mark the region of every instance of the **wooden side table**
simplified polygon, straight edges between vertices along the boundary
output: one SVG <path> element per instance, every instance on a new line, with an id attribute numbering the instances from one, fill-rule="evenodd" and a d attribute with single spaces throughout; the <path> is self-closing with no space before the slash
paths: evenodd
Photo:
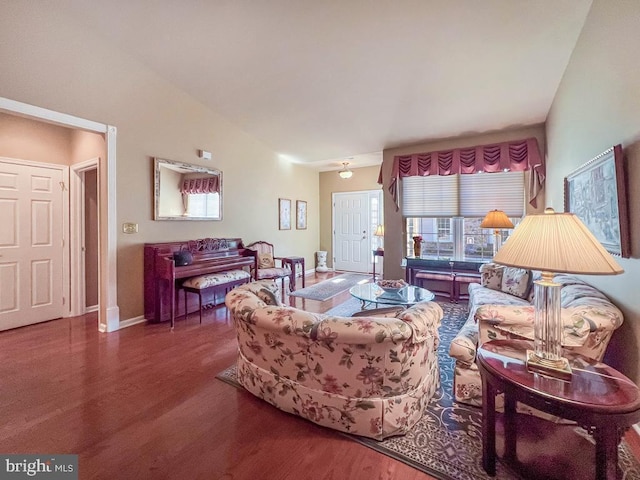
<path id="1" fill-rule="evenodd" d="M 614 369 L 600 362 L 580 355 L 567 353 L 573 372 L 571 381 L 564 381 L 528 371 L 525 362 L 525 349 L 533 349 L 533 342 L 517 340 L 495 340 L 483 344 L 477 351 L 477 364 L 482 377 L 483 399 L 483 421 L 482 426 L 483 448 L 482 460 L 485 471 L 490 475 L 495 475 L 495 395 L 504 391 L 505 408 L 504 413 L 505 461 L 516 461 L 516 402 L 521 402 L 547 413 L 574 421 L 593 435 L 596 445 L 596 480 L 613 480 L 617 478 L 618 456 L 618 445 L 625 430 L 640 419 L 640 389 L 629 379 Z"/>
<path id="2" fill-rule="evenodd" d="M 290 256 L 288 257 L 284 257 L 281 259 L 283 267 L 288 264 L 290 267 L 291 273 L 290 277 L 289 286 L 290 291 L 295 291 L 296 265 L 301 265 L 302 287 L 305 288 L 305 261 L 304 257 L 294 256 Z"/>

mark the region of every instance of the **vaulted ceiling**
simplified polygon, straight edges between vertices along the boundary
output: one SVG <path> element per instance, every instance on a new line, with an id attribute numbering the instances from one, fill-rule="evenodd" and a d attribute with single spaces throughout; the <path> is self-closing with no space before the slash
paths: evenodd
<path id="1" fill-rule="evenodd" d="M 544 121 L 589 10 L 592 0 L 212 0 L 56 0 L 56 6 L 88 27 L 286 158 L 325 170 L 338 167 L 347 157 L 354 167 L 380 163 L 382 149 L 436 139 L 540 123 Z"/>

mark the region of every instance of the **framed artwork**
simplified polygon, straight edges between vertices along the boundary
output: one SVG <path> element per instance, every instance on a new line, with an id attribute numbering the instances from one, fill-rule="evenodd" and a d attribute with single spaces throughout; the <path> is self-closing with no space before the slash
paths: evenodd
<path id="1" fill-rule="evenodd" d="M 626 197 L 626 182 L 624 170 L 622 149 L 621 145 L 616 145 L 591 160 L 564 178 L 565 211 L 576 214 L 610 254 L 629 257 L 630 253 L 630 243 L 629 222 Z"/>
<path id="2" fill-rule="evenodd" d="M 279 198 L 279 230 L 291 230 L 291 200 L 289 199 Z"/>
<path id="3" fill-rule="evenodd" d="M 296 210 L 297 214 L 296 219 L 296 229 L 307 229 L 307 201 L 296 200 Z"/>

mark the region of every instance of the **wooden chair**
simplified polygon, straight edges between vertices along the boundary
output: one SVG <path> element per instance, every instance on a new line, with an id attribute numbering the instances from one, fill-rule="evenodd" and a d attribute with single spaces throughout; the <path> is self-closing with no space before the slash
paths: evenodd
<path id="1" fill-rule="evenodd" d="M 294 281 L 293 271 L 283 261 L 283 257 L 278 257 L 274 256 L 274 245 L 265 241 L 256 241 L 246 246 L 246 248 L 253 250 L 257 252 L 257 270 L 253 276 L 255 280 L 272 279 L 275 283 L 279 278 L 282 283 L 282 302 L 285 298 L 285 278 L 289 278 L 290 283 Z M 275 263 L 279 261 L 279 266 Z"/>

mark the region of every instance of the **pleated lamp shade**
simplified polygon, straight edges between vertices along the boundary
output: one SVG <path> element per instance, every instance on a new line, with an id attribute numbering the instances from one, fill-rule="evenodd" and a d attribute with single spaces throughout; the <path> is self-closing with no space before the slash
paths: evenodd
<path id="1" fill-rule="evenodd" d="M 548 272 L 600 275 L 621 274 L 624 270 L 604 248 L 577 216 L 570 213 L 555 213 L 552 208 L 547 208 L 544 214 L 534 215 L 527 215 L 510 236 L 503 246 L 494 257 L 494 262 L 504 265 Z"/>
<path id="2" fill-rule="evenodd" d="M 482 228 L 505 229 L 510 229 L 515 227 L 504 212 L 496 209 L 491 211 L 487 213 L 480 226 Z"/>

